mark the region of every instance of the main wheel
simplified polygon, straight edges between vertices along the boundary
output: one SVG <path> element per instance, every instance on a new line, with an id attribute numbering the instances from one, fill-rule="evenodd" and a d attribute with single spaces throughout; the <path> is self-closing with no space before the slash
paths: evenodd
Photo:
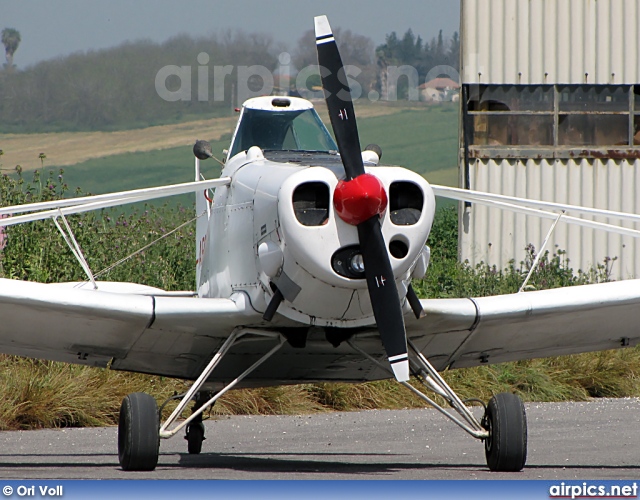
<path id="1" fill-rule="evenodd" d="M 518 396 L 508 393 L 500 393 L 490 399 L 483 421 L 483 426 L 489 433 L 489 437 L 485 441 L 485 452 L 487 464 L 491 471 L 516 472 L 522 470 L 526 462 L 527 450 L 527 425 L 524 405 Z"/>
<path id="2" fill-rule="evenodd" d="M 188 426 L 185 438 L 187 439 L 188 443 L 188 454 L 198 454 L 201 452 L 204 439 L 204 424 L 201 422 L 193 422 Z"/>
<path id="3" fill-rule="evenodd" d="M 127 471 L 149 471 L 154 470 L 157 464 L 159 455 L 159 416 L 157 403 L 153 397 L 144 393 L 132 393 L 124 398 L 120 410 L 118 430 L 118 447 L 119 461 L 122 468 Z"/>

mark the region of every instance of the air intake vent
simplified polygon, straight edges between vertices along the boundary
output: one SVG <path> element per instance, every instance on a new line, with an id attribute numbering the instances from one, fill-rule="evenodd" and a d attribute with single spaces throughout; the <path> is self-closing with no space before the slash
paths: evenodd
<path id="1" fill-rule="evenodd" d="M 401 181 L 391 183 L 389 194 L 389 206 L 391 222 L 396 225 L 415 225 L 419 220 L 422 213 L 424 202 L 423 192 L 419 186 L 411 182 Z"/>
<path id="2" fill-rule="evenodd" d="M 310 182 L 299 185 L 295 190 L 293 194 L 293 207 L 297 219 L 303 226 L 320 226 L 327 222 L 329 214 L 329 204 L 330 196 L 329 187 L 325 184 L 321 182 Z"/>

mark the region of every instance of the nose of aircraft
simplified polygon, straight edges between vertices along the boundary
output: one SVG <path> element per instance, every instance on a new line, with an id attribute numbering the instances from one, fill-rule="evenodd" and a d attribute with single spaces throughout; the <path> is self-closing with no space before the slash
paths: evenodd
<path id="1" fill-rule="evenodd" d="M 346 223 L 356 226 L 376 215 L 380 215 L 386 210 L 388 201 L 387 194 L 381 181 L 373 175 L 369 174 L 362 174 L 357 177 L 347 181 L 340 181 L 335 189 L 333 201 L 336 212 Z"/>

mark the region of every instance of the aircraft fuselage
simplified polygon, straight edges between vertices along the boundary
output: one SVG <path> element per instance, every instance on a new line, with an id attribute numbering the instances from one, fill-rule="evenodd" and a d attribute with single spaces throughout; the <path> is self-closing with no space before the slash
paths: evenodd
<path id="1" fill-rule="evenodd" d="M 294 150 L 263 150 L 255 146 L 238 153 L 228 160 L 221 175 L 232 178 L 230 185 L 218 188 L 210 208 L 206 234 L 200 236 L 198 267 L 198 295 L 202 297 L 228 297 L 239 291 L 246 293 L 255 309 L 263 313 L 277 288 L 285 298 L 276 311 L 287 318 L 305 325 L 344 327 L 356 327 L 375 324 L 360 259 L 357 227 L 340 218 L 334 206 L 334 191 L 345 174 L 339 155 L 334 152 L 314 152 Z M 435 213 L 435 198 L 429 185 L 423 177 L 404 168 L 371 166 L 365 170 L 381 181 L 389 203 L 379 219 L 392 264 L 393 277 L 402 300 L 413 277 L 422 277 L 428 264 L 428 250 L 425 246 Z M 198 212 L 208 203 L 203 195 L 199 195 Z M 390 277 L 381 277 L 379 286 L 386 286 Z"/>

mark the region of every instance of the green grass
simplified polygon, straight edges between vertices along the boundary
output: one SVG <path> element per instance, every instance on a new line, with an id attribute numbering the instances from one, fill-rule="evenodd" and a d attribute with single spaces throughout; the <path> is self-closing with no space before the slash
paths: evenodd
<path id="1" fill-rule="evenodd" d="M 80 186 L 84 192 L 99 194 L 108 192 L 194 181 L 194 158 L 191 145 L 175 148 L 110 156 L 104 158 L 90 160 L 71 166 L 64 167 L 64 178 L 71 191 Z M 220 172 L 220 166 L 215 160 L 211 159 L 201 163 L 201 169 L 206 178 L 216 178 Z M 216 157 L 221 159 L 223 150 L 229 146 L 229 139 L 217 141 L 212 141 L 212 148 Z M 59 167 L 45 165 L 45 171 L 52 170 L 57 171 Z"/>
<path id="2" fill-rule="evenodd" d="M 53 133 L 80 132 L 114 132 L 118 131 L 144 129 L 157 126 L 179 124 L 190 121 L 197 121 L 212 118 L 227 117 L 231 115 L 229 108 L 225 106 L 212 107 L 207 113 L 177 113 L 173 116 L 130 121 L 111 124 L 105 124 L 97 128 L 88 127 L 71 122 L 39 123 L 14 124 L 0 123 L 0 134 L 30 134 Z"/>
<path id="3" fill-rule="evenodd" d="M 370 143 L 377 143 L 383 150 L 383 163 L 403 166 L 423 175 L 430 181 L 430 173 L 453 172 L 453 180 L 457 185 L 458 125 L 457 105 L 447 103 L 440 106 L 431 106 L 416 110 L 407 110 L 392 115 L 368 118 L 358 121 L 361 143 L 363 148 Z"/>
<path id="4" fill-rule="evenodd" d="M 389 115 L 359 119 L 359 125 L 362 148 L 371 143 L 377 143 L 383 148 L 383 163 L 403 166 L 421 174 L 434 183 L 441 184 L 457 185 L 457 150 L 458 116 L 455 105 L 448 104 L 404 111 Z M 84 192 L 101 193 L 192 181 L 194 177 L 193 155 L 190 146 L 141 153 L 131 153 L 90 160 L 71 166 L 64 167 L 64 178 L 72 192 L 79 186 Z M 201 163 L 204 175 L 208 178 L 219 176 L 220 168 L 214 159 Z M 221 158 L 223 149 L 229 148 L 230 134 L 221 140 L 211 142 L 215 157 Z M 55 165 L 49 166 L 45 164 L 45 171 L 59 169 Z M 186 198 L 180 198 L 184 205 Z"/>
<path id="5" fill-rule="evenodd" d="M 191 145 L 170 149 L 131 153 L 90 160 L 75 165 L 63 167 L 65 180 L 71 193 L 80 188 L 83 193 L 99 194 L 172 184 L 191 182 L 195 179 L 194 158 Z M 192 207 L 194 200 L 192 193 L 149 201 L 149 205 L 157 206 L 166 202 L 172 206 Z M 220 176 L 221 167 L 215 160 L 210 159 L 201 163 L 201 172 L 208 179 Z M 231 138 L 211 142 L 215 158 L 222 159 L 222 150 L 228 147 Z M 128 213 L 134 208 L 142 209 L 143 203 L 126 205 L 124 210 Z M 45 165 L 45 172 L 52 171 L 57 174 L 59 167 Z"/>

